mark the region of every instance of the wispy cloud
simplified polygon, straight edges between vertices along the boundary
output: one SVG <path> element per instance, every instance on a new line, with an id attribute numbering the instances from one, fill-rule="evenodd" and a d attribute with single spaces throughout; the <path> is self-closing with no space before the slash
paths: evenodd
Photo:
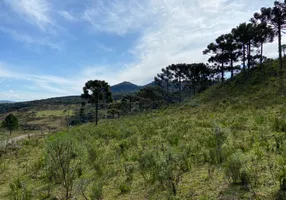
<path id="1" fill-rule="evenodd" d="M 109 1 L 101 0 L 92 0 L 92 4 L 87 8 L 83 14 L 83 19 L 89 22 L 94 28 L 99 31 L 117 33 L 115 34 L 123 35 L 129 32 L 137 31 L 143 28 L 149 23 L 153 22 L 148 20 L 153 18 L 151 16 L 147 16 L 152 13 L 152 8 L 148 7 L 148 10 L 145 10 L 147 1 L 127 1 L 124 3 L 120 0 Z M 145 15 L 147 11 L 148 15 Z"/>
<path id="2" fill-rule="evenodd" d="M 32 45 L 37 45 L 46 47 L 59 51 L 61 51 L 62 47 L 57 43 L 54 43 L 50 41 L 48 37 L 40 38 L 36 38 L 29 35 L 23 34 L 25 33 L 20 33 L 14 30 L 8 28 L 2 27 L 0 27 L 0 31 L 4 33 L 9 35 L 12 38 L 17 41 L 27 43 L 25 44 Z"/>
<path id="3" fill-rule="evenodd" d="M 4 82 L 9 80 L 24 81 L 26 85 L 20 85 L 28 90 L 26 91 L 20 91 L 21 94 L 17 94 L 17 100 L 24 100 L 44 98 L 48 94 L 55 96 L 78 95 L 82 92 L 82 88 L 86 81 L 95 79 L 102 80 L 108 80 L 111 85 L 117 83 L 118 79 L 113 78 L 112 73 L 113 75 L 114 71 L 109 70 L 110 68 L 106 66 L 88 66 L 84 67 L 78 71 L 77 75 L 66 77 L 48 75 L 34 74 L 29 74 L 20 71 L 10 70 L 11 68 L 15 69 L 16 68 L 2 62 L 0 62 L 0 83 L 5 84 Z M 8 90 L 4 93 L 2 90 L 2 97 L 0 91 L 0 99 L 3 99 L 5 96 L 10 98 L 4 98 L 10 100 L 16 97 L 15 95 L 8 92 Z M 26 93 L 34 93 L 33 97 L 25 98 L 27 97 Z"/>
<path id="4" fill-rule="evenodd" d="M 238 0 L 234 1 L 226 0 L 196 0 L 192 1 L 186 0 L 159 0 L 155 1 L 151 0 L 141 1 L 116 1 L 93 1 L 93 5 L 88 7 L 84 13 L 84 18 L 92 24 L 96 31 L 100 31 L 109 32 L 121 35 L 137 31 L 141 33 L 134 47 L 130 50 L 137 59 L 137 61 L 129 64 L 117 75 L 117 79 L 133 81 L 138 84 L 143 84 L 152 80 L 154 76 L 162 68 L 172 63 L 193 62 L 205 62 L 208 58 L 201 53 L 206 46 L 221 34 L 230 32 L 232 28 L 243 22 L 248 20 L 261 7 L 273 4 L 266 0 L 256 1 L 250 5 L 248 0 Z"/>
<path id="5" fill-rule="evenodd" d="M 98 42 L 97 44 L 96 44 L 99 49 L 105 52 L 110 52 L 108 53 L 112 52 L 116 52 L 115 51 L 114 49 L 110 47 L 105 45 Z"/>
<path id="6" fill-rule="evenodd" d="M 55 25 L 50 16 L 51 14 L 51 6 L 48 2 L 47 0 L 4 0 L 4 4 L 5 3 L 17 14 L 25 20 L 31 24 L 36 26 L 42 30 L 43 31 L 45 31 L 49 29 L 49 27 Z"/>
<path id="7" fill-rule="evenodd" d="M 70 12 L 66 11 L 60 11 L 58 12 L 60 16 L 62 16 L 65 20 L 70 21 L 76 21 L 77 19 L 77 18 L 73 16 Z"/>
<path id="8" fill-rule="evenodd" d="M 5 24 L 0 26 L 0 30 L 15 40 L 23 42 L 29 46 L 37 47 L 38 46 L 60 51 L 62 47 L 60 42 L 66 39 L 60 35 L 62 30 L 64 35 L 73 34 L 77 35 L 72 40 L 70 50 L 77 49 L 77 42 L 87 45 L 82 51 L 98 49 L 106 54 L 106 65 L 97 64 L 96 58 L 93 63 L 88 66 L 78 67 L 78 63 L 90 62 L 77 57 L 79 62 L 69 68 L 78 73 L 63 77 L 39 74 L 28 74 L 24 72 L 20 72 L 21 66 L 12 67 L 4 63 L 0 63 L 0 79 L 6 79 L 1 84 L 10 79 L 22 80 L 27 82 L 27 91 L 21 93 L 13 88 L 7 88 L 20 93 L 19 99 L 32 99 L 73 94 L 80 94 L 83 84 L 89 79 L 99 79 L 108 81 L 111 85 L 123 81 L 130 81 L 142 85 L 152 81 L 154 76 L 164 67 L 172 63 L 193 62 L 204 62 L 209 58 L 201 53 L 206 46 L 221 34 L 227 33 L 234 27 L 243 22 L 248 21 L 252 14 L 264 6 L 271 6 L 274 2 L 267 0 L 253 0 L 250 5 L 249 0 L 114 0 L 93 0 L 77 1 L 78 8 L 69 7 L 74 0 L 65 1 L 51 0 L 1 0 L 8 6 L 7 13 L 0 14 L 1 19 L 10 15 L 17 18 L 16 23 L 10 26 L 9 22 L 5 20 Z M 117 39 L 125 35 L 133 34 L 129 41 L 132 46 L 128 49 L 122 48 L 122 42 Z M 277 52 L 276 43 L 265 46 L 265 52 L 270 56 L 276 56 Z M 92 32 L 85 33 L 86 28 L 95 31 L 94 38 L 100 42 L 92 44 L 92 49 L 83 37 L 90 39 Z M 115 53 L 126 54 L 132 58 L 132 62 L 121 61 L 118 54 L 116 59 L 111 58 Z M 104 39 L 112 39 L 115 46 L 105 46 Z M 81 27 L 80 33 L 66 33 L 70 30 L 76 30 Z M 74 54 L 65 53 L 63 60 Z M 30 33 L 30 24 L 37 28 Z M 13 94 L 6 90 L 6 97 Z M 27 22 L 22 26 L 19 19 Z M 125 50 L 116 52 L 117 47 Z M 77 23 L 64 23 L 64 20 Z M 55 28 L 59 35 L 53 33 Z M 5 94 L 0 92 L 0 98 Z M 17 69 L 17 72 L 8 68 Z M 51 71 L 50 74 L 57 73 Z M 128 36 L 123 38 L 127 40 Z M 119 64 L 114 62 L 123 62 Z"/>

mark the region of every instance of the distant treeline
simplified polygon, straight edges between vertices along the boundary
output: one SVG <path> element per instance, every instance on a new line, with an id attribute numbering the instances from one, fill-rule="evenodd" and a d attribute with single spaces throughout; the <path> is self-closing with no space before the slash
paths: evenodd
<path id="1" fill-rule="evenodd" d="M 0 104 L 0 114 L 2 114 L 15 111 L 15 110 L 19 110 L 23 109 L 24 112 L 26 108 L 27 109 L 30 109 L 31 107 L 36 108 L 43 108 L 47 106 L 48 105 L 62 105 L 81 104 L 82 102 L 82 100 L 80 96 L 68 96 L 66 97 L 62 97 L 52 98 L 41 100 L 30 101 L 26 102 L 8 103 L 4 104 Z"/>

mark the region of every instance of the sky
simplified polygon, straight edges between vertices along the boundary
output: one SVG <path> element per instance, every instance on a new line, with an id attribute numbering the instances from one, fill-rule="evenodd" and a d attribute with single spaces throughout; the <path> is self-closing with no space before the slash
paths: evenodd
<path id="1" fill-rule="evenodd" d="M 0 100 L 23 101 L 71 95 L 80 95 L 85 82 L 89 80 L 106 80 L 111 86 L 126 80 L 139 85 L 143 85 L 153 81 L 155 75 L 163 68 L 174 63 L 185 63 L 204 62 L 208 61 L 208 56 L 202 54 L 203 50 L 220 35 L 228 33 L 239 24 L 248 21 L 262 7 L 269 7 L 273 5 L 273 0 L 136 0 L 0 0 Z M 272 44 L 266 45 L 265 54 L 270 57 L 277 57 L 277 41 Z"/>

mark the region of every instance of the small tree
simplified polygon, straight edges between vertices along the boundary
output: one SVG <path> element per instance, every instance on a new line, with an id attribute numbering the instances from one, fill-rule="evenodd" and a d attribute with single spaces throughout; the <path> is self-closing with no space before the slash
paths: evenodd
<path id="1" fill-rule="evenodd" d="M 107 102 L 105 103 L 112 102 L 112 95 L 110 91 L 110 87 L 107 82 L 98 80 L 94 80 L 94 81 L 91 80 L 87 82 L 83 88 L 83 94 L 80 96 L 84 99 L 88 100 L 89 103 L 95 104 L 96 108 L 96 125 L 98 125 L 98 115 L 99 105 L 100 101 Z"/>
<path id="2" fill-rule="evenodd" d="M 4 120 L 2 123 L 2 126 L 7 129 L 10 133 L 11 136 L 12 132 L 12 131 L 17 129 L 19 125 L 19 123 L 18 118 L 14 115 L 13 114 L 9 114 Z"/>
<path id="3" fill-rule="evenodd" d="M 126 105 L 128 101 L 129 110 L 129 113 L 132 113 L 132 105 L 133 103 L 138 101 L 139 99 L 139 98 L 133 95 L 127 95 L 123 97 L 122 102 L 125 106 Z"/>
<path id="4" fill-rule="evenodd" d="M 46 155 L 47 177 L 49 181 L 53 181 L 62 185 L 65 197 L 65 199 L 70 199 L 74 190 L 74 183 L 77 178 L 81 176 L 80 162 L 76 160 L 78 156 L 75 142 L 68 137 L 68 135 L 63 134 L 56 137 L 51 138 L 47 141 L 46 148 Z"/>
<path id="5" fill-rule="evenodd" d="M 113 116 L 111 117 L 114 118 L 115 118 L 115 114 L 117 114 L 118 118 L 120 118 L 120 112 L 122 108 L 122 103 L 118 102 L 114 102 L 109 105 L 107 113 Z"/>

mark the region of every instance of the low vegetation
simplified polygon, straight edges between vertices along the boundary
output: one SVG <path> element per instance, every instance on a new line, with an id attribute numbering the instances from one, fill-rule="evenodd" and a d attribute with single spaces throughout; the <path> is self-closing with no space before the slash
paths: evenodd
<path id="1" fill-rule="evenodd" d="M 286 3 L 275 2 L 274 8 L 262 8 L 260 13 L 256 13 L 250 24 L 242 24 L 233 30 L 231 34 L 221 36 L 204 51 L 205 54 L 212 54 L 209 62 L 215 65 L 199 64 L 183 64 L 171 65 L 162 69 L 162 74 L 158 74 L 155 80 L 158 87 L 143 88 L 135 95 L 126 95 L 120 100 L 108 105 L 111 95 L 108 84 L 103 81 L 90 81 L 85 85 L 83 98 L 94 104 L 87 108 L 85 102 L 76 108 L 73 118 L 67 118 L 66 125 L 61 131 L 47 137 L 41 136 L 10 143 L 0 150 L 0 199 L 98 199 L 231 199 L 286 199 L 286 125 L 286 74 L 281 53 L 281 27 L 285 21 Z M 252 55 L 253 49 L 259 47 L 263 49 L 263 43 L 270 41 L 277 34 L 279 41 L 279 60 L 264 59 L 262 52 L 257 56 Z M 270 38 L 261 38 L 257 31 L 267 29 L 267 33 L 273 32 Z M 243 71 L 238 73 L 234 63 L 242 57 Z M 89 116 L 95 104 L 95 124 L 93 116 Z M 230 79 L 224 79 L 228 70 L 230 74 Z M 109 120 L 107 114 L 119 119 Z M 187 98 L 190 93 L 193 98 Z M 254 32 L 258 34 L 245 34 Z M 103 119 L 97 124 L 99 118 Z M 98 113 L 100 107 L 102 112 Z"/>
<path id="2" fill-rule="evenodd" d="M 252 76 L 245 81 L 244 76 L 236 76 L 234 80 L 217 85 L 199 95 L 193 100 L 152 111 L 145 112 L 113 120 L 104 120 L 96 127 L 94 123 L 82 125 L 54 135 L 47 139 L 35 138 L 24 141 L 16 148 L 11 148 L 7 154 L 3 154 L 1 158 L 0 199 L 69 199 L 73 198 L 82 199 L 253 199 L 285 199 L 286 178 L 285 167 L 285 153 L 286 147 L 284 143 L 286 130 L 286 109 L 285 90 L 281 88 L 281 78 L 275 75 L 279 70 L 277 61 L 266 64 L 270 66 L 251 70 Z M 285 77 L 282 84 L 285 88 Z M 242 88 L 248 87 L 247 91 Z"/>

